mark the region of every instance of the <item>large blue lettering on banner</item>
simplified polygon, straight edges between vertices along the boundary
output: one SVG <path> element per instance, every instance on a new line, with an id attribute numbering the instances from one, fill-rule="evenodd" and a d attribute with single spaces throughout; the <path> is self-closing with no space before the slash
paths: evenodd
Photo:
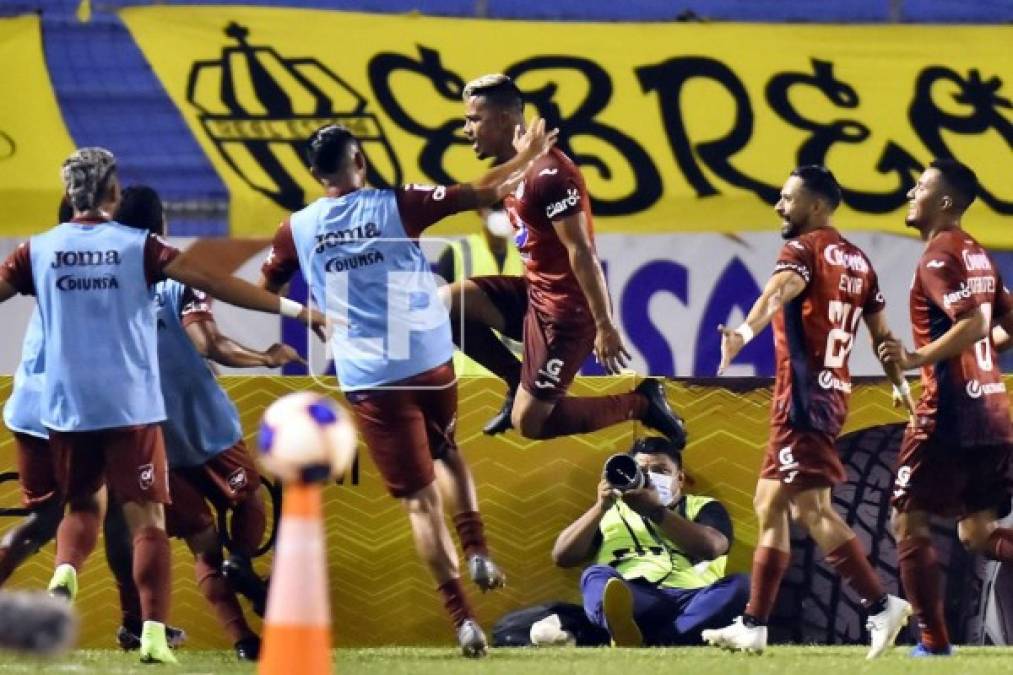
<path id="1" fill-rule="evenodd" d="M 728 325 L 733 310 L 738 309 L 743 317 L 747 314 L 761 291 L 748 268 L 738 257 L 734 257 L 722 272 L 709 297 L 698 327 L 694 364 L 694 376 L 714 376 L 720 361 L 720 344 L 716 327 L 720 324 Z M 774 360 L 772 330 L 764 331 L 742 350 L 735 360 L 737 365 L 753 365 L 756 376 L 772 376 L 774 372 Z"/>

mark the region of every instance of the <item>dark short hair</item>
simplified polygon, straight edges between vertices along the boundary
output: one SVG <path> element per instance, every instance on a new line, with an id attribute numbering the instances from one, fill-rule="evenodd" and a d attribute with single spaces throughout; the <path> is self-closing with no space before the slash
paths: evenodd
<path id="1" fill-rule="evenodd" d="M 512 79 L 505 75 L 499 74 L 488 74 L 471 81 L 463 88 L 463 99 L 480 96 L 485 98 L 486 102 L 497 108 L 514 111 L 519 113 L 523 112 L 524 103 L 522 94 Z"/>
<path id="2" fill-rule="evenodd" d="M 682 454 L 679 446 L 666 438 L 661 436 L 647 436 L 649 437 L 640 438 L 635 441 L 627 454 L 634 456 L 637 454 L 664 454 L 674 461 L 681 470 L 683 466 Z"/>
<path id="3" fill-rule="evenodd" d="M 955 206 L 961 214 L 974 202 L 978 192 L 978 180 L 974 171 L 968 166 L 953 158 L 940 158 L 931 162 L 930 167 L 938 170 L 947 184 L 953 191 Z"/>
<path id="4" fill-rule="evenodd" d="M 840 185 L 830 170 L 824 166 L 816 165 L 805 165 L 797 167 L 790 175 L 800 178 L 805 188 L 825 200 L 830 206 L 835 211 L 842 201 L 842 193 Z"/>
<path id="5" fill-rule="evenodd" d="M 63 223 L 70 222 L 74 216 L 74 210 L 65 194 L 60 203 L 58 213 L 58 219 L 59 223 Z"/>
<path id="6" fill-rule="evenodd" d="M 123 191 L 120 204 L 114 217 L 115 221 L 128 226 L 151 231 L 156 234 L 164 234 L 163 204 L 156 190 L 146 185 L 133 185 Z"/>
<path id="7" fill-rule="evenodd" d="M 358 140 L 347 127 L 337 124 L 329 124 L 319 128 L 309 137 L 306 147 L 306 157 L 311 167 L 324 174 L 330 174 L 335 172 L 340 168 L 347 155 L 349 145 L 353 143 L 358 144 Z"/>

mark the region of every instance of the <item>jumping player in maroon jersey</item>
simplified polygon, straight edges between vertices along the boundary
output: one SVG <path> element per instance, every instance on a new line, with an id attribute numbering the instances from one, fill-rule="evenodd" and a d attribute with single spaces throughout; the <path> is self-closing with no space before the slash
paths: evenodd
<path id="1" fill-rule="evenodd" d="M 977 181 L 974 171 L 953 159 L 934 161 L 909 193 L 910 205 L 906 220 L 927 243 L 916 270 L 910 294 L 910 314 L 916 351 L 908 352 L 898 340 L 888 340 L 879 347 L 880 358 L 905 369 L 920 368 L 923 388 L 917 407 L 917 422 L 907 428 L 900 451 L 892 500 L 901 580 L 920 622 L 921 639 L 912 656 L 949 655 L 952 651 L 943 614 L 941 579 L 929 528 L 929 514 L 958 519 L 959 538 L 968 550 L 1002 562 L 1013 563 L 1013 529 L 998 527 L 996 520 L 1008 514 L 1013 483 L 1011 460 L 1011 428 L 1008 396 L 995 355 L 991 327 L 995 322 L 1008 333 L 1013 331 L 1013 305 L 996 266 L 986 250 L 961 228 L 961 218 L 976 197 Z"/>
<path id="2" fill-rule="evenodd" d="M 766 622 L 774 606 L 780 583 L 790 563 L 789 516 L 793 515 L 826 554 L 826 560 L 858 594 L 869 615 L 871 647 L 867 658 L 876 658 L 892 645 L 911 612 L 910 604 L 886 593 L 854 532 L 832 507 L 831 488 L 847 477 L 833 444 L 846 418 L 851 385 L 848 362 L 861 318 L 868 327 L 874 347 L 891 337 L 883 312 L 885 305 L 875 272 L 865 253 L 842 237 L 832 224 L 832 214 L 841 201 L 841 189 L 829 169 L 810 165 L 795 169 L 783 187 L 775 210 L 782 219 L 781 235 L 786 240 L 772 274 L 744 322 L 735 330 L 719 327 L 722 334 L 720 375 L 751 338 L 773 321 L 777 362 L 770 436 L 754 499 L 759 525 L 759 536 L 753 560 L 750 599 L 743 616 L 726 628 L 702 632 L 705 642 L 734 650 L 761 652 L 767 643 Z M 905 384 L 898 367 L 884 367 L 897 389 Z"/>
<path id="3" fill-rule="evenodd" d="M 618 373 L 630 359 L 614 321 L 604 275 L 595 250 L 589 195 L 578 167 L 562 152 L 555 147 L 530 166 L 516 190 L 503 200 L 515 230 L 515 241 L 525 262 L 526 276 L 486 276 L 460 280 L 444 289 L 450 305 L 455 341 L 471 357 L 507 382 L 509 392 L 503 409 L 484 429 L 490 435 L 515 427 L 527 438 L 549 438 L 595 431 L 628 420 L 640 420 L 682 446 L 686 440 L 682 421 L 668 406 L 661 381 L 649 378 L 628 394 L 599 397 L 566 397 L 567 388 L 591 351 L 609 373 Z M 465 132 L 479 158 L 492 158 L 497 165 L 515 156 L 512 140 L 516 129 L 524 126 L 522 95 L 510 78 L 497 74 L 480 77 L 465 86 Z M 524 343 L 522 364 L 492 330 Z"/>

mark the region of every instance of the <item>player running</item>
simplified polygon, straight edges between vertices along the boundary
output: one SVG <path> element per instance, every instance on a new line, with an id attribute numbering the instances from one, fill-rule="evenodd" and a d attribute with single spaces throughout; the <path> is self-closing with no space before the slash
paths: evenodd
<path id="1" fill-rule="evenodd" d="M 767 645 L 767 621 L 774 606 L 781 581 L 790 563 L 789 514 L 794 509 L 796 518 L 825 553 L 827 561 L 856 592 L 869 615 L 871 646 L 867 658 L 876 658 L 892 645 L 911 612 L 909 603 L 887 594 L 856 536 L 831 505 L 831 488 L 847 478 L 834 444 L 846 417 L 851 386 L 848 363 L 860 319 L 864 320 L 875 347 L 890 337 L 876 274 L 866 255 L 834 229 L 831 216 L 841 201 L 841 189 L 829 169 L 813 165 L 796 168 L 786 181 L 774 210 L 782 219 L 781 235 L 787 241 L 780 253 L 773 274 L 743 323 L 735 330 L 719 327 L 722 334 L 720 374 L 749 341 L 773 320 L 777 363 L 770 436 L 754 499 L 760 531 L 754 554 L 749 602 L 743 615 L 727 628 L 703 631 L 704 642 L 734 650 L 762 652 Z M 897 366 L 885 366 L 887 374 L 898 390 L 906 384 Z"/>
<path id="2" fill-rule="evenodd" d="M 591 351 L 609 373 L 619 373 L 630 358 L 614 322 L 604 275 L 595 250 L 589 196 L 580 170 L 560 149 L 554 148 L 529 166 L 515 191 L 506 197 L 505 205 L 516 232 L 515 241 L 527 268 L 524 277 L 490 276 L 459 280 L 442 291 L 450 304 L 455 341 L 471 357 L 508 383 L 507 399 L 501 411 L 484 427 L 487 434 L 497 434 L 515 426 L 524 437 L 542 439 L 590 432 L 633 419 L 659 431 L 681 447 L 686 443 L 682 420 L 670 409 L 660 380 L 646 379 L 632 393 L 598 397 L 567 397 L 565 393 Z M 511 142 L 515 128 L 523 125 L 523 99 L 516 85 L 505 75 L 494 74 L 477 78 L 464 88 L 465 132 L 479 158 L 491 158 L 496 166 L 508 161 L 516 154 Z M 493 331 L 524 342 L 524 355 L 522 364 Z"/>
<path id="3" fill-rule="evenodd" d="M 156 330 L 151 285 L 164 278 L 175 278 L 242 307 L 277 313 L 284 307 L 307 323 L 319 328 L 321 318 L 295 303 L 287 304 L 241 280 L 199 267 L 154 236 L 108 220 L 121 197 L 114 156 L 102 148 L 83 148 L 64 161 L 62 173 L 68 199 L 74 209 L 74 221 L 61 224 L 19 246 L 0 267 L 0 303 L 19 293 L 36 296 L 45 342 L 42 352 L 46 373 L 42 394 L 42 422 L 48 431 L 60 491 L 69 502 L 96 494 L 104 483 L 123 506 L 133 536 L 134 576 L 142 609 L 141 661 L 175 663 L 166 640 L 165 629 L 170 593 L 169 543 L 164 528 L 163 504 L 169 502 L 165 452 L 159 422 L 165 418 L 157 366 Z M 57 566 L 51 586 L 73 599 L 77 589 L 77 571 L 95 546 L 100 519 L 97 513 L 62 522 L 60 530 L 74 526 L 66 541 L 58 531 L 61 557 L 72 554 L 76 560 Z"/>
<path id="4" fill-rule="evenodd" d="M 167 417 L 162 426 L 170 471 L 169 484 L 173 503 L 165 508 L 167 534 L 184 539 L 193 553 L 198 587 L 218 616 L 241 660 L 257 660 L 261 641 L 248 624 L 229 582 L 249 598 L 256 613 L 263 616 L 267 587 L 255 573 L 250 562 L 262 540 L 267 520 L 260 491 L 261 477 L 244 444 L 238 411 L 219 385 L 205 358 L 230 367 L 278 367 L 301 359 L 293 348 L 279 343 L 262 352 L 250 349 L 219 333 L 208 296 L 170 278 L 155 285 L 160 379 Z M 116 215 L 117 222 L 165 236 L 167 230 L 162 203 L 156 191 L 146 186 L 127 187 Z M 208 501 L 220 512 L 230 511 L 230 558 L 224 561 L 220 539 Z"/>
<path id="5" fill-rule="evenodd" d="M 473 483 L 455 442 L 457 395 L 449 321 L 437 294 L 435 282 L 417 240 L 424 230 L 447 215 L 492 205 L 516 184 L 516 174 L 552 146 L 556 132 L 546 133 L 541 119 L 516 135 L 517 155 L 473 183 L 449 186 L 411 186 L 390 190 L 366 189 L 366 158 L 356 137 L 346 128 L 332 124 L 317 130 L 308 141 L 309 170 L 325 189 L 325 196 L 294 214 L 280 226 L 264 266 L 262 284 L 278 292 L 301 267 L 317 306 L 324 306 L 336 325 L 332 344 L 338 380 L 352 408 L 358 428 L 391 495 L 401 500 L 409 516 L 417 551 L 433 575 L 465 656 L 480 656 L 486 652 L 486 642 L 459 580 L 457 559 L 443 515 L 443 499 L 435 479 L 434 458 L 446 466 L 452 489 L 447 494 L 472 577 L 484 589 L 501 585 L 502 575 L 489 559 Z"/>
<path id="6" fill-rule="evenodd" d="M 942 159 L 932 162 L 909 193 L 910 207 L 905 220 L 927 243 L 918 263 L 910 293 L 910 312 L 915 350 L 909 353 L 897 339 L 881 343 L 878 354 L 885 362 L 905 369 L 920 368 L 923 388 L 916 410 L 916 422 L 906 429 L 898 459 L 892 502 L 901 581 L 921 626 L 921 636 L 912 656 L 950 655 L 952 650 L 944 618 L 941 575 L 931 537 L 930 514 L 957 519 L 959 539 L 968 550 L 1005 563 L 1013 562 L 1013 529 L 998 527 L 997 520 L 1009 513 L 1013 473 L 1009 403 L 990 328 L 996 323 L 1007 333 L 1013 333 L 1013 305 L 998 270 L 987 251 L 961 227 L 961 219 L 974 200 L 979 186 L 973 170 L 953 159 Z M 1005 335 L 999 347 L 1010 346 Z"/>

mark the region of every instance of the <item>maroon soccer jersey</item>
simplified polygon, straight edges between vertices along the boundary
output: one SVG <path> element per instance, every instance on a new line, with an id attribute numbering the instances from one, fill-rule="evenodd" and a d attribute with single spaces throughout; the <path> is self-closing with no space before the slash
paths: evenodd
<path id="1" fill-rule="evenodd" d="M 790 271 L 799 275 L 807 284 L 802 293 L 786 305 L 774 318 L 776 369 L 772 421 L 775 425 L 786 424 L 799 429 L 812 429 L 836 436 L 845 421 L 851 387 L 848 361 L 862 314 L 871 314 L 884 310 L 885 304 L 874 269 L 864 253 L 831 228 L 821 228 L 786 242 L 779 255 L 774 272 Z"/>
<path id="2" fill-rule="evenodd" d="M 515 242 L 525 263 L 529 292 L 529 303 L 537 310 L 549 316 L 564 319 L 577 316 L 590 317 L 586 298 L 570 266 L 568 251 L 555 231 L 552 221 L 580 212 L 584 213 L 593 245 L 593 226 L 589 198 L 583 178 L 575 164 L 560 150 L 553 148 L 529 167 L 521 183 L 512 195 L 507 196 L 504 202 L 515 229 Z"/>
<path id="3" fill-rule="evenodd" d="M 964 231 L 956 229 L 940 233 L 928 243 L 918 264 L 910 294 L 910 312 L 915 349 L 919 348 L 940 337 L 964 314 L 978 306 L 991 323 L 1011 310 L 1010 300 L 999 273 L 986 250 Z M 929 432 L 938 431 L 947 440 L 957 440 L 964 446 L 1005 443 L 1012 440 L 1008 398 L 990 333 L 959 355 L 921 369 L 923 391 L 917 407 L 919 416 L 926 418 Z"/>

